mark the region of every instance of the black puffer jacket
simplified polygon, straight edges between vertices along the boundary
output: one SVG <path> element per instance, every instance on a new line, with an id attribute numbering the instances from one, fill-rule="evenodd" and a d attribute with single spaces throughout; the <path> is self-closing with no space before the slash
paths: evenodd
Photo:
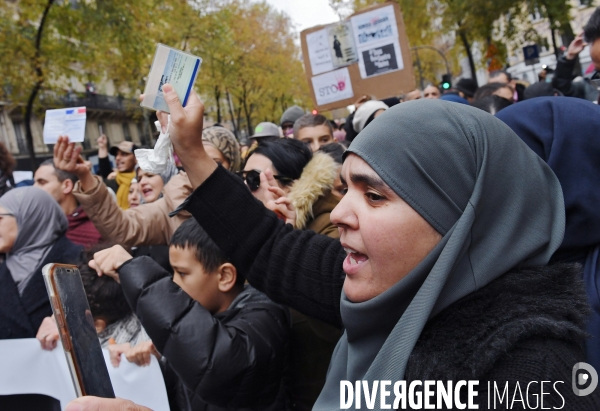
<path id="1" fill-rule="evenodd" d="M 280 410 L 284 408 L 284 391 L 282 385 L 282 376 L 285 359 L 286 343 L 289 334 L 290 322 L 287 310 L 273 303 L 263 294 L 247 285 L 226 311 L 213 315 L 190 297 L 173 281 L 170 275 L 149 257 L 143 256 L 128 261 L 119 268 L 120 279 L 126 298 L 156 347 L 179 377 L 187 389 L 194 394 L 190 400 L 192 410 Z"/>
<path id="2" fill-rule="evenodd" d="M 486 380 L 495 381 L 502 386 L 508 381 L 511 401 L 517 381 L 524 396 L 529 381 L 564 381 L 559 385 L 560 396 L 551 387 L 545 386 L 544 407 L 560 407 L 564 398 L 564 410 L 591 411 L 600 409 L 600 389 L 585 397 L 576 397 L 571 388 L 572 369 L 577 362 L 585 361 L 583 347 L 586 317 L 589 309 L 578 269 L 571 265 L 558 265 L 507 273 L 486 286 L 451 305 L 427 323 L 410 357 L 405 376 L 407 380 L 479 379 L 480 409 L 487 409 Z M 271 298 L 331 324 L 340 324 L 340 299 L 344 278 L 342 264 L 345 254 L 340 242 L 311 232 L 293 230 L 255 200 L 246 188 L 220 166 L 183 204 L 226 255 L 255 287 L 263 291 Z M 536 399 L 533 387 L 530 391 L 529 402 L 533 405 Z M 511 409 L 505 400 L 504 407 L 497 403 L 496 409 Z M 517 401 L 512 409 L 522 409 Z"/>

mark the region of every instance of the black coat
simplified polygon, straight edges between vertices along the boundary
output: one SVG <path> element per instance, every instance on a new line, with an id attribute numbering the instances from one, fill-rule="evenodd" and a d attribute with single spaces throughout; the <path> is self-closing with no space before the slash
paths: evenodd
<path id="1" fill-rule="evenodd" d="M 428 322 L 410 358 L 405 375 L 407 380 L 481 379 L 480 395 L 485 398 L 485 380 L 514 385 L 518 382 L 541 381 L 565 381 L 559 389 L 567 402 L 564 409 L 581 410 L 600 410 L 599 390 L 587 397 L 575 397 L 570 387 L 573 366 L 584 359 L 582 344 L 584 340 L 586 317 L 589 311 L 579 271 L 572 266 L 562 265 L 508 273 L 450 306 Z M 339 241 L 304 231 L 293 230 L 264 208 L 238 180 L 219 167 L 183 204 L 248 281 L 275 301 L 286 304 L 300 311 L 335 325 L 340 323 L 340 299 L 344 278 L 342 263 L 345 253 Z M 560 395 L 545 396 L 546 404 L 561 404 Z"/>
<path id="2" fill-rule="evenodd" d="M 83 247 L 72 243 L 63 235 L 56 242 L 49 252 L 44 260 L 27 284 L 21 296 L 5 262 L 0 265 L 0 339 L 34 338 L 44 318 L 53 315 L 42 274 L 42 268 L 49 263 L 78 264 L 80 260 L 80 254 Z"/>
<path id="3" fill-rule="evenodd" d="M 191 398 L 191 408 L 195 410 L 281 410 L 284 406 L 284 392 L 282 384 L 286 345 L 290 327 L 290 319 L 286 309 L 271 302 L 268 298 L 251 287 L 247 287 L 234 301 L 229 309 L 214 316 L 182 290 L 172 279 L 170 275 L 149 257 L 143 256 L 130 260 L 119 268 L 120 279 L 126 298 L 159 352 L 163 355 L 189 391 L 196 395 Z"/>

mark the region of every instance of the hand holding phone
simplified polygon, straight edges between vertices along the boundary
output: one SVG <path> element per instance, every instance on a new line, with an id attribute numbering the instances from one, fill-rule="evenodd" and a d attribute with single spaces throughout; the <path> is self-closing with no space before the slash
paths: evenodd
<path id="1" fill-rule="evenodd" d="M 61 340 L 77 396 L 93 395 L 106 398 L 115 398 L 115 396 L 106 366 L 81 278 L 77 265 L 49 264 L 42 269 L 43 275 Z"/>

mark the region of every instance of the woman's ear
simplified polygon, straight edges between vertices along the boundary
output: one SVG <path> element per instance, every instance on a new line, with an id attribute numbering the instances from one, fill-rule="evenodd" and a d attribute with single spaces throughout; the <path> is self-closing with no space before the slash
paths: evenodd
<path id="1" fill-rule="evenodd" d="M 225 293 L 231 290 L 235 286 L 237 279 L 237 269 L 230 263 L 224 263 L 219 267 L 218 272 L 219 277 L 218 286 L 220 291 Z"/>

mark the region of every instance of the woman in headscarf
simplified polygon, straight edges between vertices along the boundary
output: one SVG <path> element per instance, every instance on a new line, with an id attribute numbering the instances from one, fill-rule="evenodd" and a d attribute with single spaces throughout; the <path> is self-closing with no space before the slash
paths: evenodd
<path id="1" fill-rule="evenodd" d="M 179 171 L 175 165 L 176 164 L 169 163 L 164 172 L 156 174 L 145 171 L 138 167 L 136 167 L 136 177 L 131 184 L 138 184 L 137 189 L 141 194 L 141 204 L 151 203 L 157 200 L 163 196 L 163 188 Z"/>
<path id="2" fill-rule="evenodd" d="M 67 263 L 76 264 L 81 247 L 73 244 L 65 236 L 68 224 L 64 213 L 55 200 L 43 190 L 33 187 L 24 187 L 11 190 L 0 198 L 0 251 L 6 255 L 5 261 L 0 266 L 0 339 L 29 338 L 34 337 L 44 317 L 52 315 L 50 304 L 41 271 L 42 267 L 49 263 Z"/>
<path id="3" fill-rule="evenodd" d="M 593 310 L 588 325 L 588 332 L 592 337 L 586 340 L 587 362 L 600 371 L 600 180 L 600 140 L 597 135 L 600 128 L 600 107 L 582 99 L 567 97 L 546 97 L 521 102 L 517 106 L 507 108 L 496 116 L 504 122 L 535 152 L 553 169 L 561 184 L 565 200 L 566 220 L 564 240 L 552 259 L 554 261 L 577 262 L 583 266 L 583 276 L 589 301 Z"/>
<path id="4" fill-rule="evenodd" d="M 540 392 L 528 386 L 529 382 L 553 381 L 553 389 L 544 390 L 544 407 L 596 410 L 600 404 L 598 393 L 578 397 L 570 387 L 573 366 L 585 357 L 580 345 L 585 334 L 585 318 L 588 307 L 582 286 L 572 265 L 546 266 L 562 241 L 564 229 L 564 204 L 559 183 L 552 170 L 501 121 L 478 109 L 431 99 L 393 106 L 365 128 L 349 147 L 341 173 L 348 190 L 330 217 L 340 230 L 340 241 L 292 229 L 254 200 L 245 188 L 193 144 L 193 131 L 202 122 L 202 106 L 195 95 L 183 109 L 175 98 L 168 98 L 172 115 L 181 120 L 170 136 L 195 189 L 185 206 L 250 283 L 277 301 L 334 324 L 343 324 L 345 331 L 334 352 L 326 382 L 314 410 L 337 410 L 341 408 L 340 393 L 341 381 L 364 381 L 371 389 L 375 381 L 428 380 L 446 381 L 479 380 L 473 403 L 486 408 L 491 381 L 522 404 L 539 402 Z M 373 409 L 383 408 L 378 396 Z"/>

